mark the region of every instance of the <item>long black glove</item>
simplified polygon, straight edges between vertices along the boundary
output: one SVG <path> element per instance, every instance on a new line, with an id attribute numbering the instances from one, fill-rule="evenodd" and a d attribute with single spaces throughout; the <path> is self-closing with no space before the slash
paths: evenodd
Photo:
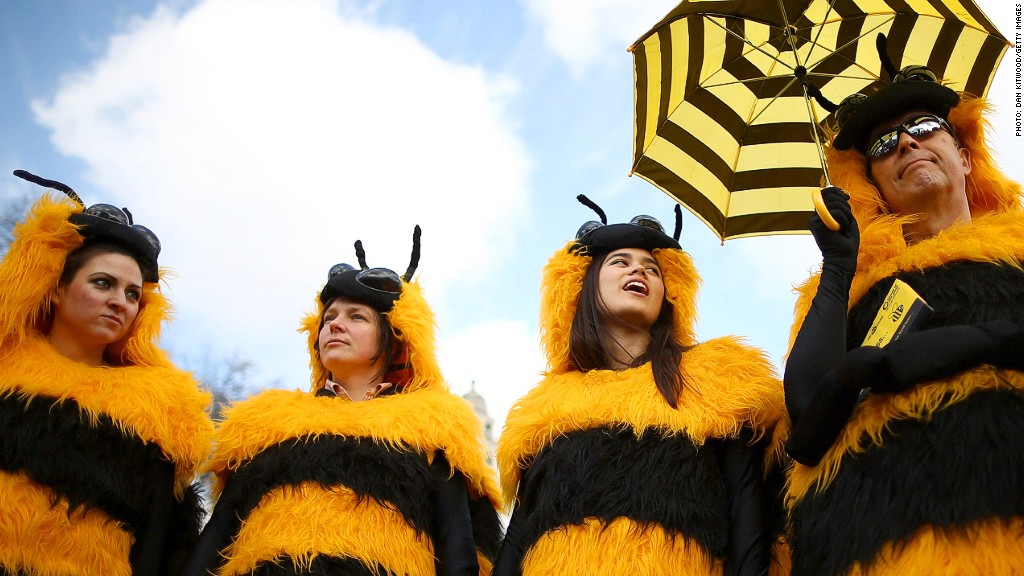
<path id="1" fill-rule="evenodd" d="M 493 568 L 492 576 L 522 576 L 522 562 L 526 551 L 521 528 L 526 516 L 525 512 L 517 508 L 512 514 Z"/>
<path id="2" fill-rule="evenodd" d="M 817 214 L 812 215 L 809 227 L 823 256 L 823 264 L 818 289 L 788 358 L 784 378 L 786 406 L 793 424 L 793 431 L 786 447 L 791 457 L 804 464 L 815 465 L 833 442 L 852 412 L 859 393 L 825 377 L 832 369 L 840 364 L 846 351 L 846 320 L 850 287 L 856 267 L 859 244 L 859 230 L 848 203 L 848 195 L 838 188 L 828 187 L 821 192 L 830 213 L 840 225 L 840 230 L 835 232 L 828 229 Z"/>
<path id="3" fill-rule="evenodd" d="M 752 446 L 749 442 L 753 434 L 746 427 L 739 438 L 726 440 L 720 443 L 717 451 L 729 497 L 729 545 L 724 564 L 724 576 L 767 576 L 771 559 L 772 526 L 764 514 L 766 507 L 763 480 L 763 459 L 767 437 Z"/>
<path id="4" fill-rule="evenodd" d="M 238 531 L 241 524 L 238 514 L 237 502 L 241 497 L 233 487 L 229 477 L 210 518 L 204 527 L 194 547 L 186 560 L 182 573 L 183 576 L 207 576 L 216 572 L 224 561 L 221 551 L 229 546 L 232 539 Z"/>
<path id="5" fill-rule="evenodd" d="M 452 469 L 443 452 L 437 452 L 431 465 L 432 481 L 437 491 L 433 541 L 436 560 L 436 572 L 438 576 L 476 576 L 479 572 L 472 522 L 469 507 L 469 496 L 465 478 L 460 471 Z"/>
<path id="6" fill-rule="evenodd" d="M 985 363 L 1002 369 L 1024 370 L 1024 326 L 1004 319 L 975 325 L 960 325 L 935 328 L 906 334 L 884 348 L 865 346 L 849 351 L 839 369 L 843 374 L 836 379 L 845 387 L 856 390 L 868 388 L 878 392 L 899 392 L 925 381 L 948 377 Z"/>

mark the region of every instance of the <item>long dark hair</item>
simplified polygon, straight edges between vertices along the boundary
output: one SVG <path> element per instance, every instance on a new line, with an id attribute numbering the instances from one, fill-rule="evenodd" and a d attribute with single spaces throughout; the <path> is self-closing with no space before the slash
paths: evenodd
<path id="1" fill-rule="evenodd" d="M 367 303 L 349 299 L 351 301 L 367 305 L 376 316 L 379 328 L 378 335 L 378 345 L 376 353 L 371 360 L 372 365 L 383 357 L 384 361 L 379 372 L 374 374 L 374 378 L 385 374 L 393 364 L 399 352 L 399 348 L 392 336 L 393 330 L 386 314 L 380 312 Z M 320 314 L 317 332 L 317 337 L 314 347 L 317 360 L 320 362 L 319 335 L 325 324 L 325 315 L 331 304 L 342 296 L 338 296 L 325 303 Z M 318 383 L 322 386 L 328 377 L 334 378 L 320 361 L 322 372 Z"/>
<path id="2" fill-rule="evenodd" d="M 618 342 L 610 342 L 605 325 L 608 312 L 599 294 L 598 281 L 604 255 L 594 257 L 584 277 L 580 296 L 570 332 L 569 352 L 576 369 L 584 372 L 596 369 L 611 369 L 613 359 Z M 657 388 L 669 405 L 675 408 L 685 383 L 681 365 L 682 354 L 688 349 L 677 341 L 674 326 L 674 306 L 665 298 L 662 303 L 660 313 L 650 331 L 650 342 L 645 353 L 633 359 L 629 366 L 636 367 L 649 361 Z"/>

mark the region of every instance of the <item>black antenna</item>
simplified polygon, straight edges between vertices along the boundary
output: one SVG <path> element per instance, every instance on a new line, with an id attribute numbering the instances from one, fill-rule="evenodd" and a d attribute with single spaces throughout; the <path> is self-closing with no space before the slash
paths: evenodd
<path id="1" fill-rule="evenodd" d="M 72 200 L 80 205 L 85 206 L 85 204 L 72 188 L 58 181 L 43 178 L 20 169 L 13 172 L 15 176 L 41 186 L 57 190 L 65 194 Z"/>
<path id="2" fill-rule="evenodd" d="M 602 223 L 603 224 L 607 225 L 607 218 L 603 210 L 586 196 L 582 194 L 577 196 L 577 200 L 584 205 L 590 208 L 597 213 Z"/>
<path id="3" fill-rule="evenodd" d="M 675 220 L 674 239 L 678 242 L 680 238 L 683 223 L 682 220 L 682 213 L 680 205 L 677 203 L 674 210 L 675 214 Z"/>
<path id="4" fill-rule="evenodd" d="M 419 264 L 421 244 L 420 240 L 421 236 L 421 229 L 419 225 L 415 225 L 413 236 L 413 247 L 409 266 L 402 278 L 406 282 L 410 282 Z"/>
<path id="5" fill-rule="evenodd" d="M 806 84 L 808 95 L 813 97 L 822 107 L 831 113 L 838 110 L 839 106 L 826 98 L 817 87 L 811 84 Z"/>
<path id="6" fill-rule="evenodd" d="M 878 52 L 881 63 L 888 75 L 891 83 L 898 72 L 898 71 L 888 55 L 887 48 L 887 38 L 883 33 L 879 33 L 876 37 L 876 48 Z"/>
<path id="7" fill-rule="evenodd" d="M 365 257 L 365 252 L 362 245 L 361 240 L 357 240 L 354 245 L 356 253 L 358 263 L 362 271 L 368 269 Z"/>

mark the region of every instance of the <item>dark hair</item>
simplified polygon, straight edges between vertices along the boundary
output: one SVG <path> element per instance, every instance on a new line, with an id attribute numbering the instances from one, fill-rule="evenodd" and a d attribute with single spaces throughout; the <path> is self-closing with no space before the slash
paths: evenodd
<path id="1" fill-rule="evenodd" d="M 377 352 L 371 360 L 371 365 L 383 357 L 384 361 L 381 370 L 374 377 L 384 374 L 390 368 L 398 354 L 398 346 L 393 345 L 392 328 L 386 314 L 380 312 L 368 303 L 341 296 L 335 296 L 325 303 L 321 312 L 318 325 L 317 336 L 314 346 L 317 360 L 320 362 L 319 335 L 325 324 L 325 316 L 326 312 L 333 302 L 340 298 L 368 306 L 376 316 L 379 328 Z M 329 372 L 321 362 L 323 369 L 321 379 L 327 376 Z"/>
<path id="2" fill-rule="evenodd" d="M 611 369 L 614 343 L 607 342 L 608 333 L 605 324 L 608 313 L 599 295 L 598 278 L 604 255 L 594 257 L 584 276 L 580 296 L 570 332 L 569 352 L 576 369 L 584 372 L 596 369 Z M 659 315 L 650 331 L 650 342 L 645 353 L 634 359 L 630 366 L 635 367 L 650 361 L 656 386 L 669 405 L 676 408 L 678 397 L 684 387 L 684 379 L 681 366 L 682 355 L 688 348 L 679 343 L 675 335 L 674 318 L 674 306 L 665 298 L 662 303 Z"/>
<path id="3" fill-rule="evenodd" d="M 128 248 L 118 243 L 107 240 L 99 240 L 86 243 L 72 251 L 66 256 L 62 272 L 58 282 L 58 286 L 67 286 L 83 266 L 95 256 L 107 254 L 121 254 L 131 258 L 140 266 L 140 273 L 142 267 L 137 258 Z"/>

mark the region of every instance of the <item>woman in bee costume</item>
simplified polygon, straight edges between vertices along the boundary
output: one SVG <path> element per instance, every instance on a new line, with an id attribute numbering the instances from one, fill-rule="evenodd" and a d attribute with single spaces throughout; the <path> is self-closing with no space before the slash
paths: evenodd
<path id="1" fill-rule="evenodd" d="M 187 574 L 318 574 L 419 576 L 489 574 L 501 535 L 496 509 L 499 495 L 492 471 L 487 466 L 481 423 L 468 403 L 447 390 L 434 356 L 434 318 L 416 282 L 410 282 L 419 258 L 419 230 L 416 226 L 412 263 L 403 277 L 386 268 L 367 268 L 360 241 L 355 244 L 360 270 L 347 265 L 335 265 L 317 299 L 317 312 L 306 317 L 301 328 L 307 333 L 312 371 L 312 392 L 270 390 L 229 408 L 219 429 L 211 468 L 217 475 L 218 501 L 188 567 Z"/>
<path id="2" fill-rule="evenodd" d="M 146 227 L 133 224 L 131 214 L 104 203 L 85 208 L 73 190 L 62 184 L 16 170 L 18 177 L 65 192 L 67 198 L 43 196 L 14 231 L 14 240 L 0 267 L 0 574 L 49 575 L 156 575 L 176 572 L 198 533 L 201 506 L 191 482 L 208 453 L 213 427 L 205 411 L 211 399 L 188 374 L 174 367 L 157 344 L 161 324 L 168 316 L 168 304 L 157 288 L 159 241 Z"/>
<path id="3" fill-rule="evenodd" d="M 515 504 L 494 575 L 673 575 L 768 574 L 773 537 L 764 472 L 779 456 L 778 442 L 770 449 L 774 426 L 783 413 L 782 388 L 765 354 L 730 336 L 699 343 L 694 334 L 696 294 L 700 281 L 690 257 L 679 247 L 681 216 L 677 206 L 675 237 L 669 237 L 655 219 L 640 215 L 627 224 L 605 225 L 605 214 L 581 194 L 580 201 L 597 211 L 602 222 L 589 222 L 547 262 L 542 279 L 541 330 L 549 367 L 542 382 L 512 407 L 498 444 L 498 460 L 506 502 Z"/>
<path id="4" fill-rule="evenodd" d="M 1024 220 L 1020 186 L 1001 173 L 985 143 L 984 101 L 944 87 L 926 67 L 908 66 L 898 72 L 886 55 L 884 35 L 879 37 L 878 50 L 892 82 L 869 96 L 854 95 L 835 107 L 840 129 L 826 155 L 835 187 L 825 190 L 826 201 L 842 227 L 832 233 L 814 216 L 810 227 L 823 254 L 823 268 L 802 287 L 785 376 L 786 400 L 794 426 L 786 448 L 794 460 L 787 501 L 792 521 L 793 575 L 951 575 L 1024 574 L 1024 295 Z M 865 337 L 897 279 L 910 287 L 934 310 L 926 319 L 884 346 L 865 345 Z"/>

